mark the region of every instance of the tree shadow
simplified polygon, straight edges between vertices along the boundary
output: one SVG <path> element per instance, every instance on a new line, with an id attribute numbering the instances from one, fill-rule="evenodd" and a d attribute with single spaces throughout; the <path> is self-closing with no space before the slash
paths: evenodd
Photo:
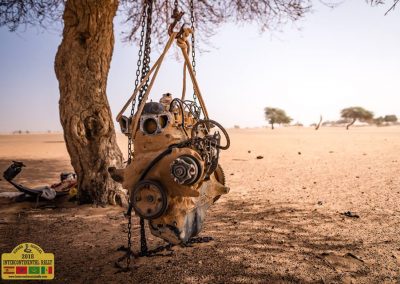
<path id="1" fill-rule="evenodd" d="M 56 280 L 61 283 L 101 283 L 127 283 L 284 283 L 322 283 L 341 282 L 347 272 L 345 267 L 329 263 L 329 259 L 325 260 L 323 254 L 334 253 L 339 261 L 341 255 L 356 250 L 361 246 L 358 242 L 346 240 L 336 236 L 329 235 L 327 231 L 321 230 L 323 224 L 335 224 L 335 217 L 312 210 L 298 208 L 293 204 L 278 203 L 274 204 L 257 200 L 257 210 L 251 202 L 238 202 L 229 199 L 212 207 L 201 236 L 211 236 L 215 239 L 209 243 L 195 244 L 191 247 L 173 247 L 173 256 L 163 257 L 146 257 L 132 260 L 132 273 L 117 273 L 114 263 L 123 253 L 115 251 L 117 247 L 126 244 L 126 220 L 123 216 L 121 208 L 95 208 L 82 206 L 74 208 L 21 212 L 16 216 L 16 220 L 5 226 L 0 224 L 0 232 L 6 241 L 0 245 L 1 253 L 11 249 L 20 242 L 36 242 L 46 250 L 55 254 L 57 263 Z M 139 250 L 139 231 L 138 220 L 134 217 L 132 239 L 134 250 Z M 149 249 L 161 245 L 162 241 L 154 237 L 147 231 Z M 351 277 L 363 276 L 366 272 L 361 267 L 351 268 Z"/>
<path id="2" fill-rule="evenodd" d="M 1 252 L 6 252 L 21 242 L 36 242 L 46 250 L 55 254 L 57 263 L 56 282 L 65 283 L 95 283 L 100 282 L 127 283 L 320 283 L 343 282 L 344 277 L 355 279 L 366 275 L 368 271 L 363 263 L 351 263 L 351 268 L 342 256 L 350 252 L 354 253 L 361 249 L 362 245 L 359 241 L 346 239 L 335 233 L 335 229 L 340 230 L 340 217 L 335 214 L 316 209 L 314 205 L 299 205 L 291 203 L 271 203 L 261 198 L 255 199 L 249 197 L 243 200 L 227 197 L 210 208 L 201 236 L 211 236 L 215 239 L 208 243 L 196 244 L 191 247 L 174 247 L 172 256 L 132 259 L 133 272 L 129 273 L 117 273 L 114 263 L 122 254 L 115 249 L 121 245 L 125 245 L 127 236 L 126 224 L 127 220 L 123 217 L 121 208 L 95 208 L 79 206 L 75 208 L 18 212 L 15 216 L 15 220 L 8 220 L 6 224 L 0 224 L 1 239 L 7 240 L 0 245 Z M 60 172 L 70 169 L 69 161 L 45 160 L 24 160 L 27 166 L 18 181 L 22 183 L 43 185 L 57 181 Z M 135 251 L 139 249 L 139 228 L 137 218 L 133 218 L 133 242 Z M 154 237 L 146 229 L 150 248 L 161 245 L 162 241 Z M 8 167 L 10 161 L 0 160 L 0 170 Z M 5 181 L 0 181 L 3 189 Z"/>

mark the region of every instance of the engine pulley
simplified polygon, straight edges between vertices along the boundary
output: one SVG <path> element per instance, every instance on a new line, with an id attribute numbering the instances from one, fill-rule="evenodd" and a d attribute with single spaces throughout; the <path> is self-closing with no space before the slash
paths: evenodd
<path id="1" fill-rule="evenodd" d="M 175 182 L 182 185 L 191 185 L 195 183 L 199 178 L 201 174 L 201 166 L 195 157 L 187 155 L 183 155 L 174 160 L 171 164 L 171 174 Z"/>
<path id="2" fill-rule="evenodd" d="M 167 196 L 164 190 L 161 185 L 157 182 L 149 180 L 143 180 L 136 184 L 134 189 L 131 194 L 131 200 L 132 206 L 135 212 L 141 217 L 145 219 L 154 219 L 159 217 L 164 214 L 168 204 L 167 200 Z"/>

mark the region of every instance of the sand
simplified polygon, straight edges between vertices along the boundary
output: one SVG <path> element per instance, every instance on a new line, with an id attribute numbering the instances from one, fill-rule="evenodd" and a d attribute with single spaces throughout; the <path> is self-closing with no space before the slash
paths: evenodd
<path id="1" fill-rule="evenodd" d="M 56 282 L 63 283 L 293 283 L 400 283 L 400 127 L 355 127 L 349 130 L 331 127 L 316 131 L 310 128 L 248 129 L 230 130 L 232 147 L 221 155 L 221 163 L 225 171 L 230 193 L 219 200 L 210 211 L 201 236 L 213 236 L 213 241 L 187 248 L 173 247 L 173 255 L 137 259 L 132 261 L 134 269 L 129 273 L 118 273 L 113 262 L 123 254 L 115 249 L 126 243 L 126 220 L 122 215 L 123 209 L 118 207 L 96 208 L 90 205 L 58 204 L 56 208 L 35 209 L 33 203 L 10 204 L 3 200 L 0 204 L 0 253 L 9 252 L 20 242 L 33 242 L 56 255 Z M 4 170 L 12 160 L 22 160 L 28 166 L 18 179 L 21 183 L 36 186 L 57 181 L 60 172 L 72 170 L 62 136 L 58 134 L 32 135 L 0 135 L 0 171 Z M 138 249 L 138 220 L 134 219 L 134 246 Z M 0 183 L 0 192 L 14 191 L 3 179 Z M 164 243 L 148 234 L 150 248 Z M 126 138 L 118 136 L 119 144 L 126 150 Z M 343 215 L 348 210 L 360 217 L 352 218 Z"/>

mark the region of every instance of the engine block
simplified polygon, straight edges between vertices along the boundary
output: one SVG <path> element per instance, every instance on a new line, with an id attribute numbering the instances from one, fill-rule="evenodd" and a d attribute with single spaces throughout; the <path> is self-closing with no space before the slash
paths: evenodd
<path id="1" fill-rule="evenodd" d="M 220 150 L 226 150 L 229 146 L 229 136 L 219 123 L 207 119 L 203 120 L 199 119 L 200 111 L 193 102 L 173 99 L 170 93 L 163 95 L 159 102 L 149 102 L 145 104 L 136 130 L 128 122 L 135 118 L 120 120 L 126 123 L 120 127 L 132 136 L 134 150 L 132 159 L 125 169 L 109 168 L 110 173 L 114 180 L 121 182 L 123 187 L 128 190 L 130 198 L 130 204 L 136 215 L 148 220 L 150 230 L 152 234 L 174 244 L 186 242 L 200 232 L 208 209 L 220 196 L 229 192 L 229 188 L 225 186 L 225 177 L 222 169 L 218 162 Z M 226 146 L 221 146 L 221 132 L 225 135 Z"/>

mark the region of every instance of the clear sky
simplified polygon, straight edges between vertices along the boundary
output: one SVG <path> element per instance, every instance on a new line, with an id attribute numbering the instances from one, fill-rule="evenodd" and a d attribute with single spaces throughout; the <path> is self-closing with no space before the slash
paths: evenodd
<path id="1" fill-rule="evenodd" d="M 359 105 L 371 110 L 377 115 L 393 114 L 400 115 L 400 9 L 396 10 L 384 17 L 385 7 L 372 8 L 361 0 L 348 0 L 334 10 L 317 3 L 310 14 L 295 25 L 290 24 L 281 31 L 259 33 L 257 26 L 227 24 L 221 27 L 211 41 L 213 47 L 207 47 L 209 51 L 197 56 L 198 79 L 211 118 L 231 127 L 236 124 L 242 126 L 261 126 L 266 124 L 263 112 L 264 106 L 282 107 L 294 120 L 307 124 L 317 121 L 321 113 L 326 121 L 338 119 L 340 110 L 345 107 Z M 7 132 L 20 129 L 34 131 L 61 130 L 58 113 L 58 86 L 53 67 L 55 54 L 60 40 L 61 30 L 42 31 L 32 27 L 12 34 L 5 28 L 0 28 L 0 132 Z M 136 45 L 122 42 L 120 18 L 115 20 L 116 28 L 116 43 L 108 83 L 108 95 L 114 118 L 133 90 L 137 53 Z M 164 63 L 152 93 L 152 98 L 156 99 L 167 91 L 180 96 L 182 76 L 181 65 L 172 54 Z M 154 52 L 152 56 L 154 62 L 158 52 Z"/>

